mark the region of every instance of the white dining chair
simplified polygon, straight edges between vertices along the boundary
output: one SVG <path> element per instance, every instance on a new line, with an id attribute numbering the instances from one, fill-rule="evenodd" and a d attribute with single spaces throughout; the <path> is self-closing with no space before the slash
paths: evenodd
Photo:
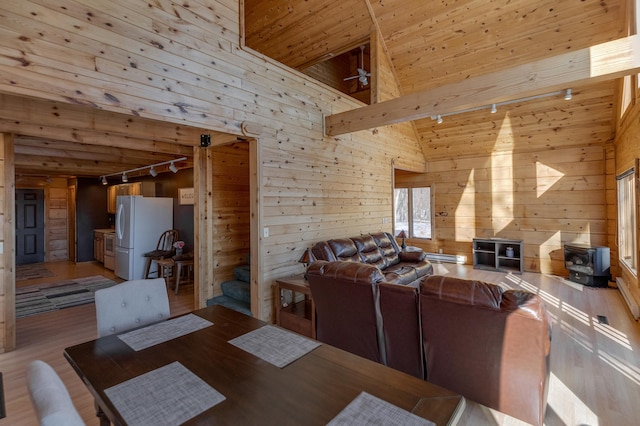
<path id="1" fill-rule="evenodd" d="M 27 367 L 27 387 L 40 424 L 42 426 L 77 426 L 85 424 L 75 408 L 68 392 L 63 382 L 53 368 L 48 364 L 40 360 L 34 360 Z"/>
<path id="2" fill-rule="evenodd" d="M 98 337 L 119 333 L 135 328 L 165 320 L 170 317 L 170 307 L 164 278 L 133 280 L 124 282 L 95 292 L 95 300 Z"/>

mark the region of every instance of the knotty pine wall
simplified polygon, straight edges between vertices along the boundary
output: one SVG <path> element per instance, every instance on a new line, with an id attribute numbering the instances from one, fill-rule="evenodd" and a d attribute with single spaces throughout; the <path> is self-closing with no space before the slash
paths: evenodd
<path id="1" fill-rule="evenodd" d="M 0 49 L 7 53 L 0 62 L 0 92 L 58 101 L 240 135 L 246 127 L 256 128 L 260 162 L 256 168 L 261 184 L 257 193 L 261 226 L 269 228 L 270 237 L 260 239 L 257 248 L 261 269 L 257 312 L 260 318 L 269 320 L 272 316 L 274 278 L 303 271 L 297 261 L 304 249 L 317 240 L 380 230 L 390 230 L 391 223 L 383 224 L 383 219 L 391 216 L 392 192 L 392 159 L 409 170 L 424 170 L 425 161 L 411 125 L 404 124 L 332 138 L 323 138 L 322 116 L 357 107 L 362 104 L 256 53 L 242 48 L 239 42 L 239 2 L 232 0 L 209 1 L 191 0 L 187 7 L 163 1 L 151 3 L 140 0 L 117 0 L 106 2 L 91 0 L 27 0 L 0 4 Z"/>
<path id="2" fill-rule="evenodd" d="M 234 144 L 212 147 L 213 155 L 213 184 L 214 198 L 213 215 L 215 240 L 213 242 L 213 261 L 215 265 L 215 270 L 213 282 L 213 296 L 221 294 L 220 285 L 225 281 L 234 279 L 234 267 L 247 264 L 249 260 L 250 247 L 250 190 L 249 185 L 250 171 L 248 142 L 239 142 Z"/>
<path id="3" fill-rule="evenodd" d="M 525 270 L 567 276 L 563 261 L 563 244 L 568 242 L 612 246 L 615 239 L 608 221 L 608 199 L 611 195 L 610 188 L 614 179 L 612 154 L 614 130 L 610 113 L 602 106 L 614 102 L 614 92 L 605 85 L 597 85 L 583 91 L 575 89 L 573 99 L 569 102 L 558 96 L 499 107 L 497 114 L 490 114 L 488 109 L 444 118 L 444 122 L 438 126 L 433 120 L 423 120 L 417 123 L 418 131 L 425 136 L 421 142 L 428 160 L 427 173 L 415 175 L 397 173 L 396 184 L 431 185 L 433 190 L 435 233 L 432 241 L 409 240 L 409 243 L 433 252 L 440 248 L 446 253 L 465 255 L 468 263 L 472 263 L 472 238 L 477 237 L 504 237 L 524 240 Z M 612 261 L 615 269 L 615 257 L 612 253 Z"/>

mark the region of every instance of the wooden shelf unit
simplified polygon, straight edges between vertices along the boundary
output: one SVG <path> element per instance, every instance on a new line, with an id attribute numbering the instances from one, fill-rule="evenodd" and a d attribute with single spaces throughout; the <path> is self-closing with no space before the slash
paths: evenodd
<path id="1" fill-rule="evenodd" d="M 516 240 L 497 238 L 487 238 L 489 239 L 473 238 L 473 265 L 475 269 L 494 270 L 522 274 L 524 271 L 524 257 L 523 240 Z M 507 255 L 508 248 L 513 249 L 513 255 Z"/>

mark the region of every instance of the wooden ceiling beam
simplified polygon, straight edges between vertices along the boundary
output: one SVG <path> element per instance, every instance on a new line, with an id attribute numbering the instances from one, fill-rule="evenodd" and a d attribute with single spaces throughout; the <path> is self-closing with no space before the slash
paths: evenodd
<path id="1" fill-rule="evenodd" d="M 435 89 L 410 94 L 402 97 L 325 117 L 325 131 L 328 136 L 334 136 L 414 120 L 445 114 L 546 93 L 584 84 L 615 79 L 623 76 L 640 72 L 640 35 L 634 35 L 572 52 L 518 66 L 505 70 L 470 78 L 457 83 L 445 85 Z"/>
<path id="2" fill-rule="evenodd" d="M 93 145 L 132 149 L 156 152 L 180 156 L 193 156 L 193 147 L 169 142 L 159 141 L 148 138 L 143 139 L 127 135 L 103 133 L 92 130 L 73 128 L 63 128 L 46 125 L 42 123 L 24 122 L 16 122 L 12 120 L 4 119 L 0 118 L 0 129 L 4 132 L 35 137 L 50 140 L 56 140 L 68 142 L 83 143 Z"/>
<path id="3" fill-rule="evenodd" d="M 102 136 L 117 136 L 138 139 L 193 146 L 199 145 L 201 133 L 216 133 L 206 129 L 180 125 L 173 123 L 122 114 L 80 106 L 52 101 L 40 100 L 25 97 L 15 96 L 0 93 L 0 119 L 19 125 L 30 126 L 35 124 L 50 128 L 71 129 L 84 134 L 91 133 Z"/>
<path id="4" fill-rule="evenodd" d="M 24 154 L 66 158 L 105 161 L 118 161 L 124 164 L 154 163 L 176 159 L 176 155 L 130 149 L 126 149 L 117 147 L 92 145 L 88 144 L 46 140 L 37 138 L 28 138 L 19 136 L 15 138 L 15 145 L 14 152 L 17 154 Z"/>

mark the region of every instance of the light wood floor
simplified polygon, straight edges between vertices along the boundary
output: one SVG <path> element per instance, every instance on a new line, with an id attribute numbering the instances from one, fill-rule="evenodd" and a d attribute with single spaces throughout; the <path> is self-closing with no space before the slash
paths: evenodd
<path id="1" fill-rule="evenodd" d="M 553 334 L 551 360 L 551 380 L 545 425 L 549 426 L 562 425 L 636 425 L 640 416 L 640 325 L 631 318 L 617 290 L 587 288 L 553 276 L 530 273 L 517 275 L 475 270 L 468 266 L 437 264 L 435 272 L 497 283 L 507 287 L 532 291 L 542 296 L 553 319 Z M 51 364 L 60 375 L 67 386 L 78 410 L 88 425 L 97 425 L 92 399 L 87 389 L 62 356 L 63 348 L 96 338 L 95 307 L 91 304 L 17 320 L 17 350 L 0 355 L 0 370 L 3 374 L 8 417 L 0 421 L 0 425 L 33 425 L 37 423 L 26 389 L 24 370 L 28 362 L 34 359 L 41 359 Z M 469 401 L 460 421 L 461 425 L 521 425 L 519 421 Z M 104 275 L 113 278 L 112 273 L 91 262 L 75 266 L 69 262 L 46 264 L 57 275 L 44 281 L 51 281 L 76 276 Z M 176 315 L 190 311 L 193 305 L 193 285 L 185 285 L 177 297 L 170 291 L 171 313 Z M 609 325 L 598 324 L 597 315 L 607 316 Z"/>

